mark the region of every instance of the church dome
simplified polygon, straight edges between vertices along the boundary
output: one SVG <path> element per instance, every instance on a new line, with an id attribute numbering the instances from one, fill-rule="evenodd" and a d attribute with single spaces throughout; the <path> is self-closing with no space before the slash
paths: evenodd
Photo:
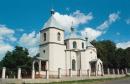
<path id="1" fill-rule="evenodd" d="M 55 28 L 62 29 L 62 27 L 56 19 L 55 16 L 55 12 L 52 8 L 51 12 L 51 16 L 48 20 L 44 25 L 42 29 L 54 27 Z"/>

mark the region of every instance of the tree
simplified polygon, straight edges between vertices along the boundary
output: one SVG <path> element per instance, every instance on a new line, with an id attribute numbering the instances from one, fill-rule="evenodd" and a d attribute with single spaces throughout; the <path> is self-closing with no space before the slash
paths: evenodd
<path id="1" fill-rule="evenodd" d="M 115 56 L 117 56 L 115 57 L 116 60 L 115 60 L 115 64 L 117 68 L 123 68 L 123 64 L 125 64 L 123 63 L 124 60 L 123 60 L 125 56 L 125 52 L 124 52 L 124 49 L 121 48 L 118 48 L 116 49 L 116 55 Z M 123 63 L 123 64 L 122 63 Z"/>
<path id="2" fill-rule="evenodd" d="M 97 54 L 98 58 L 100 58 L 103 62 L 104 68 L 108 68 L 108 67 L 112 68 L 115 67 L 115 62 L 114 64 L 115 56 L 115 51 L 116 47 L 115 43 L 111 42 L 113 41 L 107 40 L 103 40 L 105 41 L 97 41 L 99 42 L 93 41 L 92 43 L 97 49 Z"/>
<path id="3" fill-rule="evenodd" d="M 31 73 L 32 63 L 32 58 L 30 57 L 29 56 L 28 50 L 27 49 L 22 47 L 17 46 L 16 45 L 15 50 L 11 51 L 13 52 L 8 51 L 5 56 L 1 62 L 2 65 L 0 66 L 8 68 L 7 69 L 7 74 L 10 73 L 14 73 L 16 75 L 18 68 L 22 68 L 22 72 L 26 72 L 30 74 L 31 74 L 30 71 Z"/>
<path id="4" fill-rule="evenodd" d="M 125 54 L 126 65 L 128 65 L 125 67 L 130 67 L 130 47 L 128 47 L 128 48 L 124 50 Z"/>
<path id="5" fill-rule="evenodd" d="M 129 68 L 130 66 L 130 47 L 126 49 L 118 48 L 117 49 L 115 43 L 109 40 L 105 40 L 103 41 L 92 41 L 92 43 L 97 49 L 97 54 L 98 58 L 100 58 L 103 62 L 104 68 L 109 68 L 107 67 L 112 68 L 121 68 L 121 69 L 125 68 Z"/>

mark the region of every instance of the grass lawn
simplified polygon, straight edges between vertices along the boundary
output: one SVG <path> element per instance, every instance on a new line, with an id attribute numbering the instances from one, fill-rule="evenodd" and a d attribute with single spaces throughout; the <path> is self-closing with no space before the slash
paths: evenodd
<path id="1" fill-rule="evenodd" d="M 127 77 L 116 78 L 112 78 L 98 79 L 93 79 L 85 80 L 71 81 L 66 81 L 60 82 L 48 83 L 51 84 L 95 84 L 108 81 L 113 80 L 118 80 L 123 79 L 130 78 L 130 76 L 125 76 Z"/>
<path id="2" fill-rule="evenodd" d="M 114 80 L 121 80 L 125 79 L 130 78 L 130 76 L 124 76 L 126 77 L 114 78 L 110 78 L 98 79 L 94 79 L 84 80 L 70 81 L 57 82 L 47 83 L 47 84 L 99 84 L 103 82 Z M 36 84 L 40 84 L 38 83 L 33 83 Z M 46 83 L 42 83 L 42 84 L 46 84 Z"/>

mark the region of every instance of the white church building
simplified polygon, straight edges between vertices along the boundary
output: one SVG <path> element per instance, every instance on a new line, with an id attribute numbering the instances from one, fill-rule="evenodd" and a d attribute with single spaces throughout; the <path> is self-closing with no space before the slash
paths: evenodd
<path id="1" fill-rule="evenodd" d="M 44 26 L 44 27 L 40 32 L 40 44 L 39 48 L 40 52 L 40 56 L 33 62 L 33 69 L 35 69 L 35 63 L 38 62 L 39 72 L 38 72 L 35 74 L 45 75 L 46 71 L 48 71 L 48 75 L 51 77 L 53 77 L 57 76 L 59 69 L 62 76 L 69 76 L 71 70 L 71 75 L 74 76 L 80 75 L 88 75 L 88 70 L 91 74 L 92 75 L 103 75 L 103 65 L 102 61 L 98 58 L 97 57 L 97 51 L 95 47 L 86 39 L 80 38 L 75 36 L 74 38 L 73 34 L 75 34 L 74 28 L 70 28 L 71 30 L 71 34 L 66 40 L 65 37 L 64 32 L 65 32 L 63 28 L 61 28 L 60 24 L 59 24 L 54 15 L 55 13 L 56 12 L 52 10 L 51 12 L 51 16 Z"/>

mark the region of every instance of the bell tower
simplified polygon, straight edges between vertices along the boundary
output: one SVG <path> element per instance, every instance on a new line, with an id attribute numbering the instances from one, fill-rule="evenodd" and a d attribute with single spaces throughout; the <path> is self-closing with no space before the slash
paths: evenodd
<path id="1" fill-rule="evenodd" d="M 64 30 L 63 30 L 61 25 L 59 24 L 55 18 L 55 12 L 53 8 L 51 11 L 51 16 L 47 22 L 45 23 L 44 27 L 40 32 L 40 37 L 41 35 L 40 42 L 41 45 L 47 43 L 53 43 L 64 44 Z"/>
<path id="2" fill-rule="evenodd" d="M 49 63 L 49 69 L 53 71 L 54 70 L 58 70 L 58 68 L 64 68 L 64 64 L 66 63 L 64 63 L 65 59 L 64 61 L 65 57 L 64 59 L 65 55 L 65 51 L 64 38 L 64 30 L 63 30 L 61 25 L 58 22 L 55 17 L 55 12 L 53 8 L 51 11 L 51 16 L 47 22 L 45 24 L 43 28 L 40 32 L 40 56 L 43 60 L 47 60 Z M 61 60 L 58 60 L 59 59 Z"/>

